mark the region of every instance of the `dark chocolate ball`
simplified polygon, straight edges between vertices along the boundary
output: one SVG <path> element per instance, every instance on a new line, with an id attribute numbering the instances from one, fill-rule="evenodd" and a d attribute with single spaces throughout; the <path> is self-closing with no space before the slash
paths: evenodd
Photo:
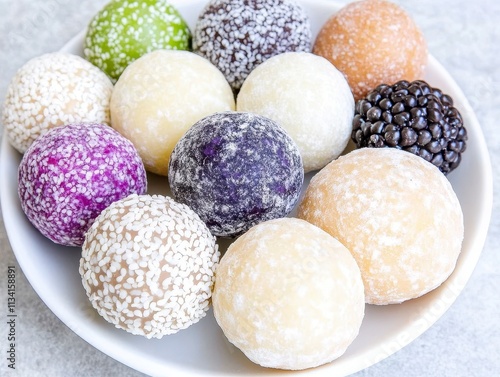
<path id="1" fill-rule="evenodd" d="M 221 112 L 204 118 L 191 127 L 176 145 L 171 156 L 168 175 L 171 191 L 176 200 L 187 205 L 197 213 L 214 235 L 229 237 L 240 235 L 251 227 L 263 221 L 286 216 L 293 208 L 298 200 L 304 178 L 302 160 L 297 147 L 288 134 L 275 122 L 265 117 L 250 113 L 240 112 Z"/>
<path id="2" fill-rule="evenodd" d="M 295 0 L 210 0 L 198 18 L 193 35 L 193 48 L 195 52 L 206 58 L 221 70 L 235 92 L 239 90 L 244 80 L 253 69 L 268 58 L 281 53 L 297 51 L 310 52 L 312 41 L 310 22 L 307 13 Z"/>

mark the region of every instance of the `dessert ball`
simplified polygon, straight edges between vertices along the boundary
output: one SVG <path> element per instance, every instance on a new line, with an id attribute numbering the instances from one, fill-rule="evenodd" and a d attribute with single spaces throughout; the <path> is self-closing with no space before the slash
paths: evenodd
<path id="1" fill-rule="evenodd" d="M 237 110 L 257 113 L 272 119 L 282 126 L 296 143 L 302 156 L 305 172 L 319 169 L 340 155 L 345 148 L 351 135 L 354 106 L 353 96 L 343 74 L 324 58 L 306 52 L 292 52 L 274 56 L 260 65 L 246 78 L 237 98 Z"/>
<path id="2" fill-rule="evenodd" d="M 166 0 L 112 0 L 99 12 L 95 15 L 88 27 L 84 42 L 84 57 L 101 69 L 115 82 L 127 66 L 132 62 L 143 55 L 152 51 L 161 49 L 188 50 L 191 46 L 191 33 L 185 21 L 176 9 Z"/>
<path id="3" fill-rule="evenodd" d="M 214 280 L 214 272 L 220 256 L 215 240 L 199 217 L 186 206 L 178 203 L 166 196 L 132 195 L 112 204 L 100 214 L 86 235 L 79 269 L 85 290 L 93 306 L 103 318 L 117 327 L 131 333 L 149 338 L 159 338 L 182 330 L 197 322 L 206 315 L 210 302 Z"/>
<path id="4" fill-rule="evenodd" d="M 52 128 L 70 123 L 88 122 L 103 123 L 109 123 L 109 104 L 113 86 L 111 82 L 104 73 L 81 57 L 67 53 L 56 52 L 42 55 L 32 59 L 22 66 L 11 80 L 3 108 L 2 119 L 10 144 L 21 153 L 24 153 L 35 140 Z"/>
<path id="5" fill-rule="evenodd" d="M 258 65 L 272 56 L 289 51 L 310 51 L 312 42 L 311 30 L 308 16 L 302 7 L 293 0 L 210 0 L 201 13 L 197 21 L 193 35 L 193 50 L 208 59 L 221 70 L 235 92 L 238 91 L 247 75 Z"/>
<path id="6" fill-rule="evenodd" d="M 383 83 L 391 84 L 404 79 L 410 81 L 422 78 L 427 61 L 427 47 L 423 34 L 407 12 L 399 6 L 386 0 L 363 0 L 350 3 L 342 8 L 325 23 L 319 33 L 313 47 L 313 52 L 328 59 L 341 71 L 345 74 L 356 100 L 365 96 L 370 90 Z"/>
<path id="7" fill-rule="evenodd" d="M 358 266 L 349 251 L 338 241 L 320 229 L 302 220 L 290 218 L 283 218 L 262 223 L 252 228 L 233 243 L 223 257 L 217 270 L 213 301 L 215 318 L 230 342 L 243 351 L 246 356 L 254 362 L 266 367 L 295 370 L 310 368 L 324 364 L 341 356 L 357 335 L 363 318 L 365 306 L 363 284 Z"/>
<path id="8" fill-rule="evenodd" d="M 176 200 L 186 204 L 195 211 L 208 226 L 212 233 L 217 236 L 233 237 L 239 235 L 257 223 L 287 215 L 298 201 L 304 177 L 301 156 L 295 143 L 279 125 L 270 119 L 252 113 L 234 112 L 225 112 L 211 115 L 199 121 L 180 139 L 173 152 L 170 162 L 168 178 L 172 192 Z"/>
<path id="9" fill-rule="evenodd" d="M 18 191 L 22 208 L 29 220 L 42 234 L 56 243 L 68 246 L 82 246 L 84 234 L 102 210 L 115 201 L 134 193 L 142 194 L 146 192 L 147 185 L 145 169 L 137 152 L 130 142 L 110 127 L 102 124 L 72 124 L 54 128 L 34 142 L 24 155 L 19 167 L 18 176 Z"/>
<path id="10" fill-rule="evenodd" d="M 426 81 L 417 80 L 412 82 L 400 81 L 393 85 L 381 84 L 374 89 L 363 99 L 356 104 L 355 116 L 353 120 L 352 138 L 358 148 L 365 147 L 393 147 L 413 153 L 436 165 L 446 175 L 460 165 L 462 153 L 466 150 L 467 132 L 461 114 L 453 105 L 453 99 L 439 89 L 431 87 Z"/>
<path id="11" fill-rule="evenodd" d="M 362 148 L 349 153 L 330 163 L 313 178 L 298 209 L 298 217 L 317 225 L 344 244 L 354 256 L 360 268 L 364 283 L 367 303 L 382 305 L 396 303 L 421 296 L 442 284 L 453 271 L 460 252 L 464 233 L 463 217 L 461 207 L 450 183 L 437 167 L 413 154 L 393 148 Z"/>
<path id="12" fill-rule="evenodd" d="M 215 112 L 233 110 L 235 106 L 233 94 L 229 85 L 220 72 L 207 60 L 193 53 L 185 51 L 159 50 L 143 56 L 130 65 L 117 82 L 113 92 L 110 107 L 113 127 L 133 142 L 139 152 L 148 171 L 161 175 L 167 175 L 169 157 L 176 143 L 189 127 L 202 118 Z"/>

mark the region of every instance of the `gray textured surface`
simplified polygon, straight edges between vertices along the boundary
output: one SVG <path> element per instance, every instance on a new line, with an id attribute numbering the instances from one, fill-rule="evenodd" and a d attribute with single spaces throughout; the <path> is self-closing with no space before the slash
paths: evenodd
<path id="1" fill-rule="evenodd" d="M 411 344 L 387 359 L 355 375 L 375 377 L 382 376 L 496 376 L 500 371 L 500 296 L 497 288 L 500 284 L 500 255 L 497 251 L 500 240 L 499 190 L 500 140 L 497 123 L 500 118 L 500 72 L 497 61 L 500 37 L 500 2 L 493 0 L 466 1 L 462 0 L 418 0 L 407 1 L 397 0 L 409 11 L 425 33 L 431 52 L 453 76 L 468 98 L 486 135 L 492 161 L 495 186 L 493 216 L 487 240 L 480 260 L 467 286 L 454 304 L 434 326 Z M 55 317 L 35 293 L 22 273 L 18 269 L 17 280 L 18 326 L 17 371 L 6 369 L 7 325 L 0 325 L 0 376 L 143 376 L 98 351 L 77 336 Z M 0 0 L 0 104 L 10 79 L 17 69 L 30 58 L 59 48 L 86 25 L 93 14 L 105 4 L 107 0 Z M 6 292 L 6 266 L 16 263 L 6 235 L 2 219 L 0 221 L 0 322 L 5 324 Z"/>

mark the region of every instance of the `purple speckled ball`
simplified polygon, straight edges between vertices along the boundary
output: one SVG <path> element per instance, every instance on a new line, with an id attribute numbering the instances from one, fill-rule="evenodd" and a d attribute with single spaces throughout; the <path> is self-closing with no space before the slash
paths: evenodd
<path id="1" fill-rule="evenodd" d="M 176 145 L 171 156 L 168 175 L 171 190 L 176 200 L 187 205 L 196 212 L 207 225 L 212 233 L 217 236 L 232 237 L 240 235 L 254 225 L 264 221 L 286 216 L 293 208 L 299 197 L 304 178 L 301 156 L 296 145 L 288 135 L 276 122 L 256 114 L 240 112 L 224 112 L 214 114 L 204 118 L 191 127 Z"/>
<path id="2" fill-rule="evenodd" d="M 24 155 L 18 170 L 18 191 L 22 208 L 29 220 L 42 234 L 56 243 L 68 246 L 82 246 L 85 233 L 99 214 L 112 203 L 133 193 L 144 194 L 147 188 L 146 173 L 141 159 L 132 143 L 110 127 L 102 124 L 72 124 L 52 129 L 35 141 Z"/>

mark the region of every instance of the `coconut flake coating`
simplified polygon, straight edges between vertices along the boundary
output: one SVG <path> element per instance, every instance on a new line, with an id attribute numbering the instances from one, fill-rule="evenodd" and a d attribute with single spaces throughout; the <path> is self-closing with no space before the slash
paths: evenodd
<path id="1" fill-rule="evenodd" d="M 193 50 L 208 59 L 222 71 L 234 91 L 238 91 L 247 75 L 258 65 L 272 56 L 289 51 L 302 51 L 307 52 L 311 51 L 312 38 L 309 18 L 303 8 L 293 0 L 210 0 L 200 14 L 193 35 Z"/>
<path id="2" fill-rule="evenodd" d="M 171 190 L 176 200 L 186 204 L 200 215 L 214 235 L 231 237 L 239 235 L 257 223 L 268 220 L 285 216 L 292 210 L 299 197 L 304 177 L 301 156 L 295 143 L 279 125 L 270 119 L 252 113 L 234 112 L 224 112 L 211 115 L 201 120 L 191 127 L 176 145 L 171 157 L 168 176 Z"/>
<path id="3" fill-rule="evenodd" d="M 168 197 L 143 195 L 132 195 L 112 204 L 100 214 L 86 235 L 79 269 L 85 290 L 93 306 L 103 318 L 114 325 L 131 333 L 149 338 L 156 338 L 175 333 L 197 322 L 206 315 L 212 294 L 214 275 L 220 256 L 215 240 L 205 225 L 192 210 Z"/>
<path id="4" fill-rule="evenodd" d="M 299 206 L 297 216 L 321 228 L 336 238 L 350 250 L 359 265 L 364 283 L 366 303 L 382 305 L 397 303 L 421 296 L 442 284 L 454 270 L 462 245 L 464 234 L 463 215 L 459 201 L 450 183 L 437 167 L 418 156 L 393 148 L 361 148 L 338 158 L 313 177 Z"/>
<path id="5" fill-rule="evenodd" d="M 25 154 L 19 166 L 18 175 L 18 191 L 22 208 L 29 220 L 42 234 L 56 243 L 68 246 L 82 246 L 84 234 L 101 211 L 113 202 L 134 193 L 144 194 L 147 188 L 146 173 L 142 162 L 133 144 L 110 127 L 102 124 L 73 124 L 53 129 L 35 141 Z"/>
<path id="6" fill-rule="evenodd" d="M 350 139 L 354 109 L 354 99 L 345 77 L 327 60 L 311 53 L 299 52 L 289 52 L 272 57 L 254 69 L 246 79 L 237 97 L 237 110 L 257 113 L 274 120 L 284 128 L 296 143 L 302 156 L 305 172 L 317 170 L 323 167 L 342 153 Z"/>
<path id="7" fill-rule="evenodd" d="M 363 285 L 359 269 L 354 259 L 345 246 L 322 230 L 305 221 L 292 218 L 282 218 L 261 223 L 252 228 L 233 243 L 224 255 L 217 270 L 213 301 L 215 318 L 230 342 L 239 348 L 254 362 L 266 367 L 296 370 L 319 366 L 340 357 L 358 334 L 364 314 L 365 304 Z"/>
<path id="8" fill-rule="evenodd" d="M 127 66 L 136 59 L 149 52 L 162 49 L 189 50 L 191 45 L 191 33 L 187 24 L 178 11 L 166 0 L 112 0 L 99 12 L 95 16 L 90 23 L 84 41 L 84 57 L 105 72 L 115 82 Z"/>
<path id="9" fill-rule="evenodd" d="M 113 85 L 107 76 L 97 68 L 81 57 L 67 53 L 56 52 L 46 54 L 33 58 L 20 68 L 10 82 L 7 93 L 2 114 L 2 122 L 5 128 L 10 144 L 21 153 L 24 153 L 35 140 L 52 128 L 71 123 L 110 123 L 109 106 Z"/>

